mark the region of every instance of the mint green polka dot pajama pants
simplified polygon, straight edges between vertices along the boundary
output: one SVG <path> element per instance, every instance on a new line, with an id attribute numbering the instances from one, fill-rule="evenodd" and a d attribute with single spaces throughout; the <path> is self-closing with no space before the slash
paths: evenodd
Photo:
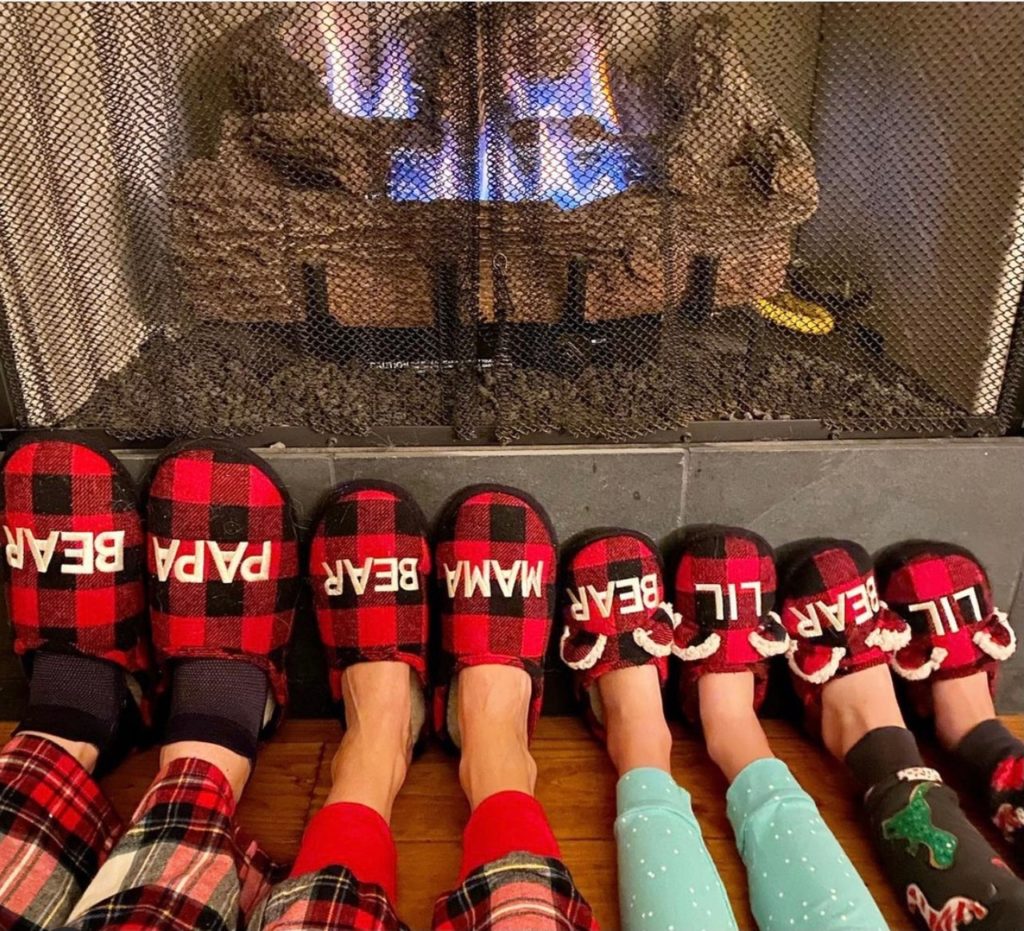
<path id="1" fill-rule="evenodd" d="M 727 792 L 727 811 L 747 873 L 752 912 L 760 931 L 840 931 L 886 931 L 887 925 L 859 875 L 821 817 L 812 799 L 798 784 L 785 764 L 778 759 L 762 759 L 750 764 L 737 777 Z M 616 830 L 621 920 L 623 931 L 734 931 L 738 927 L 719 875 L 705 845 L 687 793 L 666 773 L 655 768 L 632 769 L 618 781 Z"/>

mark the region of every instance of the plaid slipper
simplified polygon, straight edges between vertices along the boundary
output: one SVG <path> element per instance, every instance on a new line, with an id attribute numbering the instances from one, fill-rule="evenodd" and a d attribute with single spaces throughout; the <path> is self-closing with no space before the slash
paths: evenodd
<path id="1" fill-rule="evenodd" d="M 788 660 L 797 691 L 806 706 L 817 705 L 822 686 L 833 678 L 887 662 L 889 654 L 905 647 L 911 640 L 910 626 L 879 599 L 871 558 L 860 545 L 847 541 L 820 539 L 798 545 L 786 560 L 781 573 L 782 611 L 783 622 L 791 638 Z"/>
<path id="2" fill-rule="evenodd" d="M 705 674 L 750 671 L 755 679 L 754 709 L 759 709 L 764 700 L 768 678 L 768 659 L 788 652 L 789 639 L 774 608 L 776 591 L 776 570 L 773 550 L 763 538 L 743 528 L 703 526 L 684 534 L 674 577 L 674 602 L 678 615 L 673 652 L 683 661 L 680 694 L 683 711 L 692 722 L 699 723 L 698 680 Z"/>
<path id="3" fill-rule="evenodd" d="M 297 538 L 289 498 L 284 486 L 266 463 L 246 448 L 221 440 L 197 440 L 174 445 L 155 464 L 149 485 L 147 541 L 150 604 L 154 641 L 163 663 L 184 658 L 212 658 L 244 660 L 266 671 L 279 710 L 287 703 L 284 659 L 292 628 L 299 583 Z"/>
<path id="4" fill-rule="evenodd" d="M 316 524 L 310 552 L 310 573 L 318 626 L 327 655 L 331 694 L 343 719 L 342 678 L 345 669 L 358 662 L 399 661 L 409 665 L 416 678 L 419 703 L 414 706 L 414 734 L 421 734 L 426 719 L 423 692 L 428 682 L 426 659 L 429 613 L 427 589 L 430 572 L 430 556 L 423 514 L 406 490 L 385 482 L 366 481 L 342 484 L 329 495 Z"/>
<path id="5" fill-rule="evenodd" d="M 457 675 L 462 669 L 476 665 L 501 664 L 524 669 L 533 681 L 528 726 L 531 735 L 541 709 L 544 681 L 544 660 L 553 620 L 556 567 L 555 533 L 546 512 L 531 497 L 517 490 L 497 485 L 476 485 L 463 490 L 448 502 L 439 521 L 435 557 L 435 575 L 441 609 L 441 642 L 433 704 L 434 725 L 438 734 L 458 748 Z"/>
<path id="6" fill-rule="evenodd" d="M 664 685 L 673 641 L 674 620 L 671 605 L 665 604 L 661 560 L 654 542 L 640 533 L 615 528 L 588 531 L 571 540 L 562 555 L 562 585 L 566 598 L 563 608 L 565 626 L 559 643 L 560 657 L 575 673 L 577 693 L 583 703 L 591 729 L 604 740 L 603 711 L 595 681 L 607 673 L 632 666 L 654 665 Z"/>
<path id="7" fill-rule="evenodd" d="M 24 434 L 9 446 L 1 467 L 0 508 L 5 540 L 4 585 L 8 613 L 13 627 L 15 652 L 30 664 L 32 655 L 41 648 L 84 655 L 114 663 L 129 673 L 128 684 L 135 700 L 143 707 L 144 684 L 151 665 L 143 570 L 143 535 L 136 490 L 129 474 L 108 450 L 70 433 Z"/>
<path id="8" fill-rule="evenodd" d="M 1016 638 L 1005 614 L 994 607 L 987 573 L 974 556 L 965 549 L 948 543 L 924 541 L 910 541 L 887 549 L 877 560 L 876 569 L 882 598 L 911 628 L 910 644 L 892 654 L 889 661 L 894 671 L 906 681 L 915 706 L 921 714 L 930 714 L 930 681 L 967 676 L 979 671 L 987 672 L 993 695 L 999 662 L 1008 658 L 1015 652 Z"/>

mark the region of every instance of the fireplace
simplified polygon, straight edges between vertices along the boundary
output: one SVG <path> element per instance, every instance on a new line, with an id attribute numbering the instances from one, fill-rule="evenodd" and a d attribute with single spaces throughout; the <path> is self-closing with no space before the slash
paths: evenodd
<path id="1" fill-rule="evenodd" d="M 0 5 L 0 43 L 9 66 L 1 77 L 0 356 L 14 426 L 99 429 L 129 441 L 203 433 L 341 438 L 438 436 L 507 442 L 560 434 L 578 441 L 824 435 L 998 435 L 1019 428 L 1024 345 L 1021 305 L 1024 265 L 1024 10 L 1013 4 L 806 4 L 132 3 Z"/>

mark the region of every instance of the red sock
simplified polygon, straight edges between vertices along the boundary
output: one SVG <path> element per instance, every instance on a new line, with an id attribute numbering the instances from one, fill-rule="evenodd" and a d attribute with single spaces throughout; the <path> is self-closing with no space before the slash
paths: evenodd
<path id="1" fill-rule="evenodd" d="M 472 872 L 484 864 L 500 859 L 513 852 L 524 852 L 545 857 L 561 858 L 561 853 L 541 804 L 533 796 L 517 791 L 503 791 L 487 797 L 474 811 L 464 831 L 462 867 L 460 873 L 460 883 Z"/>
<path id="2" fill-rule="evenodd" d="M 324 807 L 313 817 L 305 830 L 299 852 L 290 875 L 294 877 L 332 866 L 342 866 L 350 870 L 360 882 L 380 885 L 393 903 L 397 898 L 397 852 L 389 826 L 379 812 L 359 803 L 339 802 Z"/>

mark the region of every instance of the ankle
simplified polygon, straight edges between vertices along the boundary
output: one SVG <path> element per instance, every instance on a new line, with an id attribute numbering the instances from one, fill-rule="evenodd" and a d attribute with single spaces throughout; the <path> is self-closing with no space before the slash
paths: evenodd
<path id="1" fill-rule="evenodd" d="M 458 712 L 462 754 L 460 765 L 460 782 L 472 808 L 491 795 L 503 791 L 517 791 L 533 795 L 538 770 L 528 748 L 528 716 L 532 687 L 528 674 L 516 667 L 497 665 L 481 665 L 460 671 L 458 682 Z"/>
<path id="2" fill-rule="evenodd" d="M 936 735 L 943 747 L 949 750 L 955 749 L 964 737 L 978 725 L 985 721 L 995 719 L 996 714 L 989 687 L 987 674 L 982 671 L 969 676 L 935 681 L 932 687 L 932 694 Z"/>
<path id="3" fill-rule="evenodd" d="M 46 740 L 58 746 L 76 760 L 88 773 L 92 774 L 98 762 L 99 749 L 95 744 L 71 740 L 51 734 L 37 731 L 26 730 L 18 732 L 18 736 L 31 736 Z"/>
<path id="4" fill-rule="evenodd" d="M 394 803 L 407 775 L 414 739 L 412 732 L 412 698 L 413 676 L 408 665 L 398 661 L 356 663 L 344 671 L 342 683 L 346 730 L 331 763 L 332 786 L 325 804 L 349 802 L 368 806 L 389 822 Z"/>
<path id="5" fill-rule="evenodd" d="M 624 715 L 619 711 L 605 711 L 605 730 L 607 751 L 619 776 L 631 770 L 643 767 L 657 768 L 671 773 L 671 759 L 672 735 L 659 706 L 656 716 L 652 715 L 646 719 L 631 715 Z"/>
<path id="6" fill-rule="evenodd" d="M 498 731 L 487 744 L 479 743 L 472 744 L 469 750 L 464 749 L 459 766 L 459 776 L 460 784 L 473 811 L 487 798 L 500 792 L 513 791 L 534 796 L 537 777 L 537 765 L 530 752 L 524 736 L 512 735 L 502 735 Z"/>
<path id="7" fill-rule="evenodd" d="M 237 659 L 199 657 L 181 660 L 174 665 L 171 681 L 171 706 L 167 722 L 165 738 L 169 744 L 184 743 L 207 743 L 219 745 L 233 755 L 248 760 L 254 759 L 258 748 L 259 737 L 269 706 L 269 682 L 266 672 L 257 666 Z"/>
<path id="8" fill-rule="evenodd" d="M 160 769 L 164 769 L 176 760 L 191 759 L 203 761 L 219 770 L 230 785 L 236 805 L 240 799 L 252 770 L 252 762 L 249 758 L 234 752 L 219 744 L 200 741 L 184 740 L 166 744 L 160 751 Z"/>
<path id="9" fill-rule="evenodd" d="M 702 677 L 698 682 L 701 722 L 708 754 L 730 783 L 746 766 L 759 759 L 772 758 L 773 754 L 753 706 L 754 692 L 753 674 L 749 672 L 708 674 Z"/>
<path id="10" fill-rule="evenodd" d="M 325 804 L 348 802 L 364 805 L 379 813 L 386 821 L 390 822 L 393 806 L 407 775 L 411 754 L 411 747 L 407 723 L 404 732 L 352 730 L 346 732 L 331 762 L 332 785 Z"/>
<path id="11" fill-rule="evenodd" d="M 461 670 L 457 684 L 459 729 L 464 743 L 469 739 L 467 735 L 477 733 L 482 735 L 497 729 L 508 729 L 518 738 L 526 739 L 532 685 L 526 672 L 515 667 L 500 665 L 482 665 Z"/>
<path id="12" fill-rule="evenodd" d="M 897 701 L 888 666 L 878 665 L 842 676 L 826 684 L 821 693 L 822 715 L 821 729 L 823 742 L 831 754 L 839 760 L 844 760 L 848 751 L 868 732 L 885 727 L 906 727 Z"/>
<path id="13" fill-rule="evenodd" d="M 608 753 L 620 776 L 633 769 L 650 766 L 670 773 L 672 736 L 664 716 L 658 670 L 652 665 L 613 670 L 600 677 L 595 684 L 596 693 L 591 699 L 599 703 L 603 719 Z"/>

